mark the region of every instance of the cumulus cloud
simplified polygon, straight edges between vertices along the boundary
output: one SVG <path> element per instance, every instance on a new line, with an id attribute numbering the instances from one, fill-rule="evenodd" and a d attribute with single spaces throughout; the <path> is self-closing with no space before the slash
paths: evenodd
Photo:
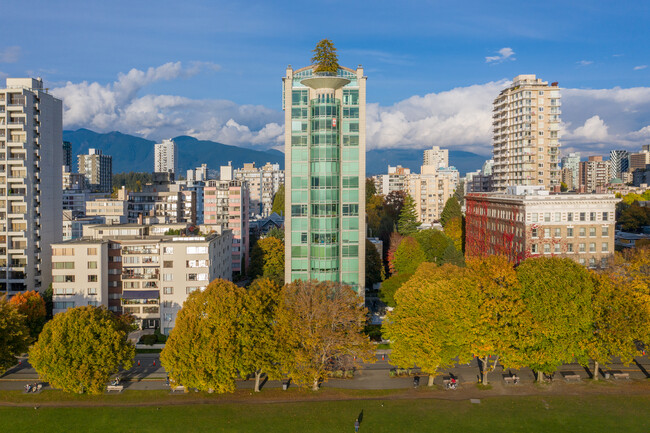
<path id="1" fill-rule="evenodd" d="M 498 55 L 494 56 L 489 56 L 485 57 L 486 63 L 499 63 L 503 62 L 507 60 L 517 60 L 514 56 L 515 52 L 509 47 L 504 47 L 498 51 Z"/>
<path id="2" fill-rule="evenodd" d="M 126 73 L 120 73 L 114 82 L 104 85 L 94 82 L 68 83 L 51 91 L 55 96 L 62 99 L 64 107 L 64 127 L 70 129 L 85 127 L 102 132 L 117 130 L 153 139 L 181 135 L 191 135 L 201 139 L 208 139 L 235 145 L 274 145 L 282 140 L 283 130 L 281 113 L 262 106 L 238 105 L 228 100 L 197 100 L 175 95 L 140 95 L 144 88 L 152 83 L 190 77 L 204 70 L 219 71 L 219 66 L 212 63 L 194 62 L 185 67 L 179 62 L 172 62 L 143 70 L 133 69 Z"/>
<path id="3" fill-rule="evenodd" d="M 8 46 L 4 50 L 0 50 L 0 63 L 14 63 L 18 61 L 21 53 L 21 47 L 17 46 Z"/>
<path id="4" fill-rule="evenodd" d="M 586 120 L 583 126 L 577 128 L 571 133 L 574 138 L 582 139 L 594 142 L 606 140 L 608 137 L 608 127 L 598 115 L 596 115 Z"/>
<path id="5" fill-rule="evenodd" d="M 647 68 L 649 66 L 647 65 L 638 65 L 633 68 L 633 70 L 637 71 L 638 70 L 642 70 Z"/>

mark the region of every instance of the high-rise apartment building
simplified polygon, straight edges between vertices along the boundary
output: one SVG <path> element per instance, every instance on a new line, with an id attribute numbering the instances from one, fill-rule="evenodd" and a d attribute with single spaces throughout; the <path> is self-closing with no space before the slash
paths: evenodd
<path id="1" fill-rule="evenodd" d="M 397 191 L 401 191 L 408 192 L 408 178 L 411 173 L 411 170 L 400 165 L 394 166 L 389 165 L 387 174 L 380 175 L 381 181 L 381 187 L 377 189 L 377 192 L 386 196 L 392 192 Z"/>
<path id="2" fill-rule="evenodd" d="M 46 92 L 41 79 L 21 78 L 6 78 L 6 88 L 0 90 L 0 292 L 12 295 L 25 290 L 45 291 L 51 280 L 51 244 L 62 240 L 62 102 Z"/>
<path id="3" fill-rule="evenodd" d="M 72 150 L 71 143 L 66 141 L 64 141 L 62 146 L 63 150 L 63 166 L 68 168 L 64 170 L 70 172 L 72 168 Z"/>
<path id="4" fill-rule="evenodd" d="M 495 100 L 493 106 L 494 190 L 502 191 L 513 185 L 540 185 L 552 190 L 560 185 L 559 157 L 560 103 L 560 90 L 557 83 L 549 84 L 533 75 L 518 75 L 508 88 L 504 89 Z"/>
<path id="5" fill-rule="evenodd" d="M 566 169 L 570 170 L 573 183 L 577 188 L 579 182 L 579 173 L 581 158 L 581 154 L 578 152 L 573 152 L 561 158 L 561 163 L 562 169 Z"/>
<path id="6" fill-rule="evenodd" d="M 621 178 L 623 173 L 628 172 L 629 166 L 629 152 L 626 150 L 610 150 L 610 156 L 609 160 L 610 168 L 610 174 L 612 177 Z"/>
<path id="7" fill-rule="evenodd" d="M 605 187 L 609 182 L 611 178 L 610 173 L 610 165 L 608 161 L 603 161 L 603 156 L 589 156 L 588 161 L 580 162 L 579 179 L 579 186 L 581 191 L 590 193 L 593 192 L 600 192 L 599 189 Z"/>
<path id="8" fill-rule="evenodd" d="M 428 166 L 434 166 L 437 168 L 443 168 L 448 167 L 449 164 L 448 149 L 442 149 L 438 146 L 434 146 L 430 149 L 424 150 L 423 165 Z"/>
<path id="9" fill-rule="evenodd" d="M 252 217 L 266 217 L 270 215 L 274 196 L 279 189 L 280 185 L 284 184 L 284 171 L 280 169 L 279 164 L 272 164 L 267 162 L 263 167 L 255 167 L 255 163 L 245 163 L 243 168 L 235 170 L 234 174 L 235 178 L 246 182 L 249 190 L 250 204 L 249 210 Z"/>
<path id="10" fill-rule="evenodd" d="M 177 146 L 172 139 L 166 139 L 159 143 L 155 144 L 154 153 L 154 172 L 159 173 L 171 173 L 175 174 L 178 173 L 178 153 Z"/>
<path id="11" fill-rule="evenodd" d="M 408 192 L 415 202 L 418 219 L 424 227 L 431 227 L 434 223 L 439 221 L 441 212 L 444 208 L 446 202 L 454 193 L 458 186 L 459 178 L 459 172 L 453 167 L 448 167 L 437 169 L 435 165 L 422 165 L 420 174 L 412 174 L 408 176 Z"/>
<path id="12" fill-rule="evenodd" d="M 101 150 L 90 148 L 87 155 L 78 155 L 78 172 L 84 174 L 86 178 L 86 183 L 93 192 L 103 192 L 112 193 L 112 157 L 108 155 L 104 155 Z"/>
<path id="13" fill-rule="evenodd" d="M 640 153 L 633 153 L 629 155 L 629 171 L 633 172 L 638 169 L 645 169 L 646 165 L 650 164 L 650 145 L 643 145 Z"/>
<path id="14" fill-rule="evenodd" d="M 286 188 L 285 211 L 285 232 L 286 260 L 285 281 L 289 282 L 297 279 L 340 282 L 354 287 L 362 296 L 365 283 L 365 200 L 366 80 L 361 65 L 355 70 L 339 66 L 337 73 L 314 73 L 312 65 L 295 70 L 290 65 L 283 80 L 283 109 L 285 113 L 285 182 Z"/>

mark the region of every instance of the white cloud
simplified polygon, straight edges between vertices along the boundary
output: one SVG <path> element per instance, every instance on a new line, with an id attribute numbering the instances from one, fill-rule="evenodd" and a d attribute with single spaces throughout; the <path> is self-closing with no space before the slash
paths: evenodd
<path id="1" fill-rule="evenodd" d="M 499 63 L 503 62 L 507 60 L 517 60 L 514 56 L 515 52 L 509 47 L 504 47 L 498 51 L 498 55 L 485 57 L 486 63 Z"/>
<path id="2" fill-rule="evenodd" d="M 115 82 L 104 85 L 94 82 L 68 83 L 51 91 L 64 102 L 64 128 L 86 127 L 101 132 L 116 130 L 154 139 L 185 134 L 235 145 L 274 145 L 283 139 L 282 114 L 262 106 L 238 105 L 228 100 L 195 100 L 181 96 L 165 95 L 139 95 L 143 88 L 155 82 L 191 77 L 203 70 L 218 70 L 219 66 L 212 63 L 194 62 L 185 68 L 180 62 L 169 63 L 154 68 L 150 68 L 145 71 L 134 69 L 125 74 L 121 73 Z"/>
<path id="3" fill-rule="evenodd" d="M 581 66 L 587 66 L 593 64 L 594 62 L 590 60 L 582 60 L 578 62 L 576 62 L 576 63 Z"/>
<path id="4" fill-rule="evenodd" d="M 577 128 L 572 132 L 572 136 L 575 138 L 594 142 L 606 140 L 608 137 L 608 127 L 598 115 L 595 115 L 586 120 L 583 126 Z"/>
<path id="5" fill-rule="evenodd" d="M 647 68 L 649 66 L 647 65 L 638 65 L 633 68 L 633 70 L 637 71 L 638 70 L 642 70 Z"/>
<path id="6" fill-rule="evenodd" d="M 0 63 L 16 63 L 19 59 L 21 52 L 21 47 L 17 46 L 8 46 L 4 50 L 0 50 Z"/>

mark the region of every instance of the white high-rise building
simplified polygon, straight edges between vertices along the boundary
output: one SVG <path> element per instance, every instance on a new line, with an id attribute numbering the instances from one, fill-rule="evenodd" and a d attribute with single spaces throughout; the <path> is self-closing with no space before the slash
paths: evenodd
<path id="1" fill-rule="evenodd" d="M 5 89 L 0 89 L 0 146 L 3 150 L 0 154 L 0 242 L 0 293 L 16 294 L 25 290 L 45 291 L 51 281 L 51 244 L 62 241 L 62 171 L 63 159 L 62 136 L 62 102 L 46 92 L 41 79 L 21 78 L 7 78 Z"/>
<path id="2" fill-rule="evenodd" d="M 108 155 L 104 155 L 101 150 L 90 148 L 87 155 L 78 155 L 78 172 L 84 175 L 88 186 L 93 192 L 104 192 L 108 193 L 112 192 L 112 157 Z"/>
<path id="3" fill-rule="evenodd" d="M 423 165 L 428 166 L 433 166 L 437 169 L 448 167 L 448 149 L 442 149 L 438 146 L 434 146 L 430 149 L 424 150 Z"/>
<path id="4" fill-rule="evenodd" d="M 176 174 L 178 171 L 178 151 L 175 142 L 171 139 L 167 139 L 159 143 L 155 144 L 155 155 L 154 172 L 159 173 L 172 173 Z"/>
<path id="5" fill-rule="evenodd" d="M 548 189 L 559 188 L 560 182 L 559 158 L 560 102 L 560 90 L 557 83 L 549 84 L 533 75 L 518 75 L 508 88 L 504 89 L 494 101 L 493 116 L 494 190 L 503 191 L 509 186 L 543 186 Z"/>

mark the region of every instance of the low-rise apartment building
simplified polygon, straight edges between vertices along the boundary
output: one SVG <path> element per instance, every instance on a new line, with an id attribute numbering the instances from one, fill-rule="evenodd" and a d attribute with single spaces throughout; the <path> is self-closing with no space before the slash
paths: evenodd
<path id="1" fill-rule="evenodd" d="M 166 335 L 173 328 L 177 314 L 186 298 L 193 290 L 202 290 L 215 278 L 231 280 L 231 255 L 232 233 L 229 229 L 219 232 L 219 228 L 203 226 L 191 233 L 188 225 L 151 226 L 134 224 L 85 226 L 83 238 L 53 245 L 52 249 L 54 314 L 72 307 L 86 305 L 105 306 L 115 312 L 133 314 L 142 328 L 159 328 Z M 185 236 L 165 234 L 182 232 Z"/>
<path id="2" fill-rule="evenodd" d="M 583 265 L 591 267 L 604 267 L 614 252 L 615 205 L 619 200 L 612 194 L 550 194 L 544 190 L 528 187 L 509 187 L 507 191 L 502 193 L 482 193 L 466 195 L 466 256 L 471 257 L 498 254 L 507 256 L 511 262 L 518 263 L 529 257 L 544 256 L 568 257 Z"/>

